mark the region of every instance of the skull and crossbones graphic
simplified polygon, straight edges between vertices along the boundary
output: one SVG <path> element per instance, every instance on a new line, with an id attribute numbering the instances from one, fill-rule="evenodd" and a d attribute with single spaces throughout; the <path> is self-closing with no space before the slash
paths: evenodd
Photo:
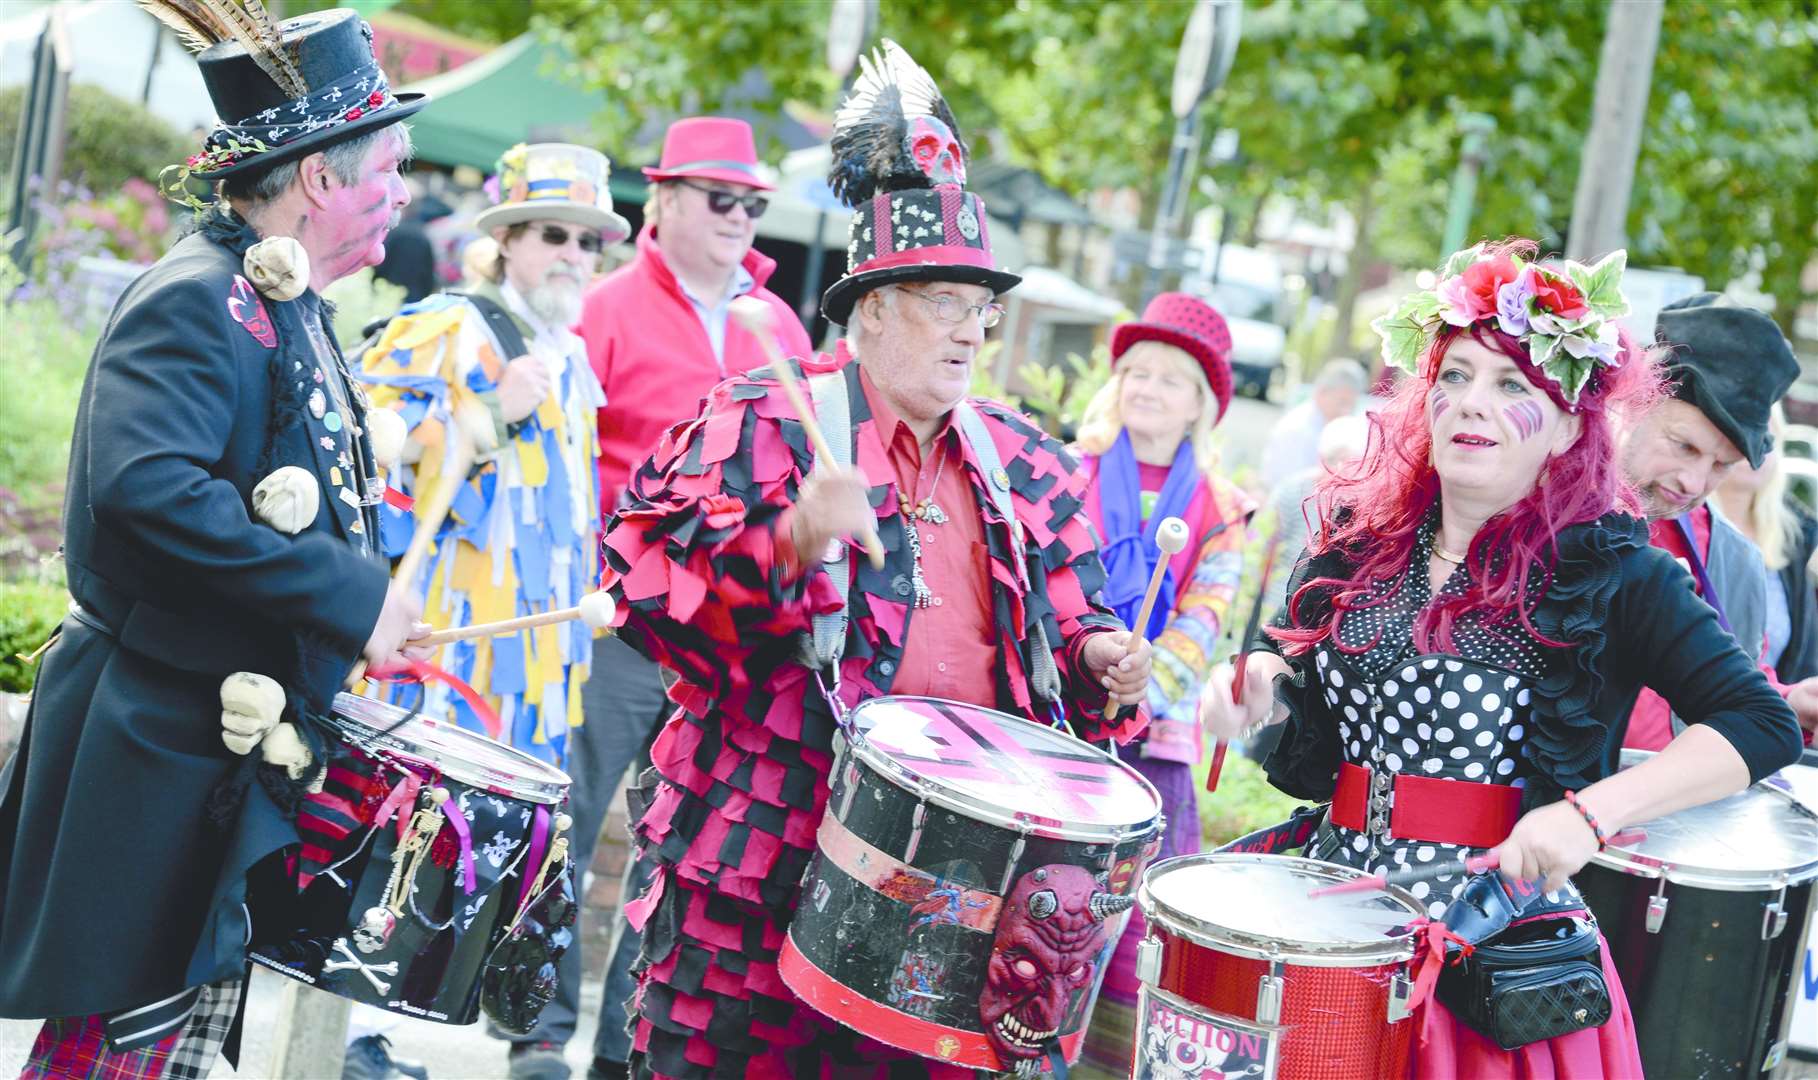
<path id="1" fill-rule="evenodd" d="M 346 938 L 337 938 L 334 944 L 334 951 L 346 956 L 347 960 L 328 960 L 321 969 L 324 975 L 356 969 L 369 981 L 379 994 L 389 994 L 391 983 L 378 976 L 382 975 L 394 977 L 398 974 L 398 963 L 392 960 L 382 964 L 368 964 L 349 945 Z"/>

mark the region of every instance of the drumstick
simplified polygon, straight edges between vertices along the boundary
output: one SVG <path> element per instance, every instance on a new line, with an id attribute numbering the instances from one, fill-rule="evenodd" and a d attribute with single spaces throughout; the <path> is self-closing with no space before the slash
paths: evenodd
<path id="1" fill-rule="evenodd" d="M 465 408 L 454 411 L 453 422 L 446 427 L 447 437 L 453 439 L 439 482 L 429 498 L 414 507 L 415 525 L 411 540 L 391 578 L 410 587 L 454 501 L 467 481 L 467 474 L 475 456 L 475 446 L 483 441 L 489 444 L 494 442 L 491 415 L 482 408 Z M 363 658 L 355 662 L 344 685 L 350 689 L 357 687 L 365 676 L 367 665 Z"/>
<path id="2" fill-rule="evenodd" d="M 1281 534 L 1278 528 L 1271 537 L 1264 551 L 1256 593 L 1233 666 L 1232 696 L 1234 704 L 1241 704 L 1250 646 L 1259 630 L 1262 610 L 1267 590 L 1267 584 L 1280 544 Z M 1206 787 L 1207 792 L 1216 792 L 1228 745 L 1224 739 L 1215 739 L 1212 759 L 1208 772 Z"/>
<path id="3" fill-rule="evenodd" d="M 1441 875 L 1454 873 L 1477 874 L 1500 868 L 1500 855 L 1487 852 L 1391 872 L 1384 871 L 1358 879 L 1311 890 L 1308 894 L 1309 898 L 1383 890 L 1389 887 L 1403 887 Z M 1637 828 L 1623 831 L 1608 839 L 1607 844 L 1628 845 L 1647 839 L 1645 830 Z"/>
<path id="4" fill-rule="evenodd" d="M 451 642 L 494 636 L 580 619 L 593 629 L 609 628 L 617 608 L 610 594 L 602 591 L 589 594 L 573 607 L 492 622 L 436 631 L 410 643 L 413 647 L 436 646 Z"/>
<path id="5" fill-rule="evenodd" d="M 747 295 L 733 300 L 729 306 L 730 315 L 758 340 L 791 407 L 795 412 L 818 459 L 832 464 L 837 460 L 830 448 L 796 381 L 794 372 L 775 343 L 773 313 L 766 302 Z M 874 524 L 866 524 L 859 538 L 874 569 L 883 569 L 885 553 Z"/>
<path id="6" fill-rule="evenodd" d="M 1143 640 L 1156 598 L 1172 557 L 1185 549 L 1190 539 L 1188 527 L 1182 518 L 1171 516 L 1158 523 L 1155 542 L 1162 555 L 1157 559 L 1134 625 L 1130 630 L 1133 636 L 1133 644 L 1125 656 L 1135 651 L 1136 644 Z M 1114 698 L 1107 700 L 1102 717 L 1107 721 L 1114 719 L 1120 707 Z"/>

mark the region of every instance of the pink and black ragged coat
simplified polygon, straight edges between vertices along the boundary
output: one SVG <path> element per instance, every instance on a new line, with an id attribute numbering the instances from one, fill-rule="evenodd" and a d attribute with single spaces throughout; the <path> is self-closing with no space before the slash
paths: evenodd
<path id="1" fill-rule="evenodd" d="M 838 611 L 836 588 L 818 568 L 793 582 L 780 562 L 773 532 L 814 460 L 802 427 L 765 368 L 716 386 L 698 418 L 672 428 L 632 479 L 632 502 L 612 523 L 604 542 L 610 588 L 620 608 L 623 638 L 681 676 L 670 695 L 680 707 L 656 742 L 652 760 L 666 781 L 638 829 L 669 875 L 776 913 L 776 943 L 794 905 L 827 797 L 835 719 L 797 650 L 813 614 Z M 997 686 L 978 703 L 1047 723 L 1050 710 L 1032 696 L 1027 673 L 1032 622 L 1042 621 L 1063 681 L 1066 721 L 1081 738 L 1128 740 L 1147 722 L 1145 711 L 1126 709 L 1114 723 L 1102 720 L 1105 691 L 1084 674 L 1078 658 L 1089 634 L 1122 629 L 1114 614 L 1090 600 L 1103 584 L 1102 566 L 1081 512 L 1085 480 L 1064 448 L 1026 418 L 1000 405 L 981 402 L 979 407 L 1002 459 L 1019 525 L 1014 530 L 999 516 L 970 447 L 963 460 L 984 522 L 999 650 Z M 891 691 L 911 610 L 912 561 L 891 468 L 859 383 L 856 363 L 837 368 L 848 382 L 855 462 L 869 478 L 891 478 L 870 489 L 886 560 L 876 571 L 855 547 L 849 630 L 838 693 L 846 707 Z M 839 361 L 824 357 L 804 374 L 835 370 Z M 1019 555 L 1018 533 L 1032 558 Z"/>

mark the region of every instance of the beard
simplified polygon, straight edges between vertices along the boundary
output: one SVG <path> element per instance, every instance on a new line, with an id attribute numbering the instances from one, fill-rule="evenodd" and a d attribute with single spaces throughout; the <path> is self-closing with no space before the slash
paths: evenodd
<path id="1" fill-rule="evenodd" d="M 580 318 L 583 296 L 582 283 L 578 277 L 552 268 L 545 276 L 543 282 L 525 295 L 525 301 L 539 318 L 552 326 L 567 328 L 576 323 Z"/>

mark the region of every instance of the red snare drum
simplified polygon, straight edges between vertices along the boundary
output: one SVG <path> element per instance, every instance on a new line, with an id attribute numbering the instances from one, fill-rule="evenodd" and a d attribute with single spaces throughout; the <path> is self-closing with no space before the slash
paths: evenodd
<path id="1" fill-rule="evenodd" d="M 1212 853 L 1172 858 L 1148 868 L 1138 893 L 1138 905 L 1148 921 L 1148 935 L 1138 948 L 1137 970 L 1141 985 L 1132 1076 L 1140 1078 L 1199 1074 L 1213 1068 L 1223 1075 L 1342 1080 L 1405 1076 L 1414 1024 L 1404 1022 L 1412 984 L 1406 970 L 1415 950 L 1410 924 L 1423 913 L 1417 901 L 1400 889 L 1309 898 L 1308 891 L 1361 876 L 1349 868 L 1297 857 L 1263 854 Z"/>

